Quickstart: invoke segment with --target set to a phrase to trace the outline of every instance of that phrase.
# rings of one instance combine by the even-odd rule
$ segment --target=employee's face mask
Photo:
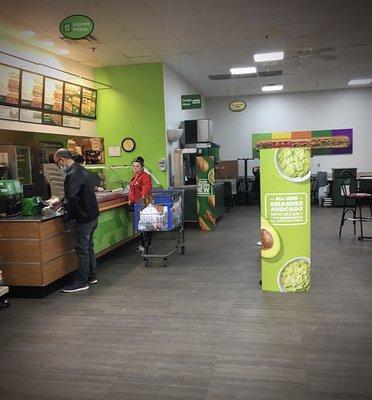
[[[68,169],[67,165],[62,161],[65,161],[61,158],[56,161],[55,160],[55,164],[59,167],[62,172],[67,173]]]

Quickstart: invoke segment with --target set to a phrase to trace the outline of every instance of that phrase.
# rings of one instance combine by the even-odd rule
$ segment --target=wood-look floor
[[[372,399],[372,241],[359,242],[353,238],[351,224],[345,227],[342,240],[337,239],[340,209],[313,209],[312,289],[309,293],[295,294],[262,293],[258,284],[260,277],[258,250],[256,246],[259,219],[257,207],[238,207],[221,219],[215,232],[205,233],[191,229],[186,231],[187,246],[185,256],[178,254],[171,258],[167,269],[159,262],[153,262],[152,268],[145,268],[133,245],[103,262],[99,268],[99,283],[85,292],[73,294],[55,293],[44,299],[13,299],[11,308],[0,311],[0,398],[12,400],[64,400],[68,399],[133,400],[170,400],[193,399],[220,400],[363,400]],[[366,234],[372,234],[372,223],[366,229]],[[163,239],[158,246],[167,242]]]

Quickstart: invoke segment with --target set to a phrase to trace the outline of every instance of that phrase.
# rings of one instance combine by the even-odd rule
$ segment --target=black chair
[[[223,183],[224,189],[224,201],[225,209],[228,213],[230,210],[230,208],[233,208],[233,203],[232,186],[231,182],[225,182]]]
[[[360,235],[358,238],[359,240],[368,239],[372,239],[372,237],[364,236],[363,233],[363,222],[371,221],[371,218],[363,217],[362,212],[362,206],[367,203],[369,206],[371,214],[372,216],[372,194],[360,192],[356,191],[357,184],[355,176],[348,170],[341,171],[341,186],[342,194],[344,198],[344,202],[340,225],[339,232],[339,237],[341,237],[342,229],[345,221],[352,221],[354,228],[354,236],[356,233],[356,222],[359,221],[360,225]],[[352,218],[347,218],[348,213],[352,213]],[[359,210],[359,216],[357,216],[357,210]]]
[[[317,198],[318,182],[316,177],[310,177],[310,187],[311,193],[310,191],[311,200],[311,204],[314,205],[317,203]]]
[[[235,199],[236,203],[234,203],[238,206],[253,204],[253,199],[252,192],[253,182],[250,178],[246,178],[242,177],[237,182],[237,187],[236,191],[237,191]]]

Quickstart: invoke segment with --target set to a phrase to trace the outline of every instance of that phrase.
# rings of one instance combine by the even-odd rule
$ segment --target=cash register
[[[13,179],[11,180],[0,180],[0,216],[9,216],[16,215],[20,214],[22,201],[22,189],[19,180]]]

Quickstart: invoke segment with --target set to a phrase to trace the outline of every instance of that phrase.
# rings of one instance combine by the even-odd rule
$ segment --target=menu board
[[[80,129],[80,118],[71,116],[64,115],[63,118],[63,126],[65,127],[77,129]]]
[[[81,86],[76,85],[67,83],[65,83],[64,90],[64,111],[65,113],[79,116],[80,114],[81,98]]]
[[[24,109],[20,109],[20,121],[25,122],[35,123],[40,124],[42,123],[42,112],[40,111],[30,110]]]
[[[48,125],[58,126],[62,126],[62,115],[53,113],[44,112],[43,114],[42,123]]]
[[[63,87],[63,82],[58,80],[53,79],[46,77],[45,80],[44,103],[44,109],[49,111],[62,112]]]
[[[19,109],[14,107],[4,106],[0,106],[0,119],[18,121],[19,115]]]
[[[82,90],[82,99],[81,116],[91,118],[96,118],[96,110],[97,96],[97,92],[96,90],[83,87]]]
[[[21,106],[24,107],[36,108],[37,109],[42,109],[43,104],[42,100],[43,90],[43,80],[44,80],[43,76],[25,71],[22,71],[22,79],[21,102]]]
[[[0,120],[4,120],[17,121],[68,127],[71,128],[79,129],[81,124],[80,117],[96,119],[98,90],[66,82],[53,77],[49,77],[0,63]]]
[[[0,65],[0,104],[9,105],[14,105],[19,106],[19,94],[20,72],[22,72],[18,69],[4,65]]]

